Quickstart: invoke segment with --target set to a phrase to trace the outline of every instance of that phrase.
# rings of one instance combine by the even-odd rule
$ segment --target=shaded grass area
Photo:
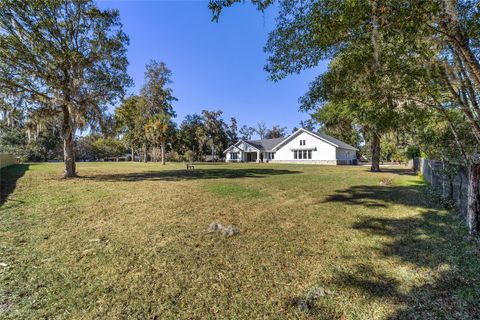
[[[408,170],[396,168],[374,175],[362,167],[312,166],[278,164],[198,165],[193,173],[185,171],[183,166],[134,163],[81,163],[79,169],[80,179],[61,180],[61,164],[44,164],[21,168],[11,167],[1,171],[2,185],[10,185],[0,209],[0,262],[7,265],[0,268],[0,318],[15,319],[155,318],[160,319],[196,318],[433,319],[475,319],[480,317],[480,263],[478,245],[469,240],[463,222],[425,197],[423,182]],[[310,310],[301,310],[291,303],[306,295],[313,288],[323,288],[333,293],[316,299]],[[211,222],[238,225],[240,235],[228,238],[205,232]],[[379,180],[391,177],[392,185],[380,187]]]
[[[15,190],[18,179],[20,179],[30,167],[30,164],[17,164],[19,165],[12,166],[4,169],[0,169],[0,206],[4,204],[9,195]],[[12,197],[9,201],[14,201]]]
[[[285,170],[277,169],[277,170],[261,168],[238,168],[234,170],[227,168],[220,169],[209,167],[195,170],[186,170],[178,169],[174,170],[148,171],[129,173],[105,174],[91,176],[87,175],[80,178],[99,181],[108,181],[112,182],[119,181],[130,181],[153,180],[174,181],[200,179],[226,179],[249,178],[263,178],[270,175],[279,175],[300,173],[297,171]]]

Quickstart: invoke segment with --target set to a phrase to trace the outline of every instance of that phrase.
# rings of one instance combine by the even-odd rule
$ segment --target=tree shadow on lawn
[[[121,181],[130,182],[147,180],[156,181],[177,181],[203,179],[223,179],[246,178],[264,178],[268,176],[291,174],[298,174],[303,172],[297,171],[261,168],[239,169],[224,169],[206,169],[184,170],[175,170],[147,171],[134,173],[118,174],[103,174],[91,176],[81,176],[78,178],[97,181]]]
[[[17,164],[1,169],[0,170],[0,207],[4,205],[11,193],[15,190],[18,180],[23,177],[25,173],[29,168],[32,164]],[[17,201],[13,199],[9,199],[9,201]]]
[[[341,287],[350,287],[374,298],[386,299],[395,304],[400,303],[402,307],[392,315],[389,319],[480,319],[480,257],[479,242],[468,239],[465,224],[455,213],[442,210],[429,199],[423,190],[425,186],[393,186],[387,187],[365,186],[355,186],[343,191],[341,195],[333,195],[326,201],[339,201],[354,205],[387,207],[392,204],[399,204],[423,209],[421,214],[405,218],[394,218],[373,216],[360,218],[352,227],[363,232],[369,237],[380,237],[381,247],[365,249],[378,251],[378,259],[387,258],[396,258],[402,263],[397,266],[386,264],[358,264],[353,266],[353,271],[342,271],[336,277],[335,283]],[[402,276],[414,285],[409,290],[401,289]],[[411,270],[403,275],[401,266],[418,269],[418,273],[413,275]],[[417,275],[423,284],[415,285]],[[399,277],[394,277],[396,272]]]
[[[379,186],[365,185],[353,186],[347,189],[341,190],[335,190],[336,194],[330,195],[323,202],[340,202],[352,205],[362,205],[368,207],[383,207],[385,208],[393,204],[399,204],[417,207],[422,207],[431,208],[431,203],[426,194],[425,193],[426,185],[419,183],[418,184],[406,186]]]

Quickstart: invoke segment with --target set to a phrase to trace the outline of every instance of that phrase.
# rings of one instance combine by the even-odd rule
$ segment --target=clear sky
[[[275,26],[276,8],[269,8],[264,15],[249,4],[239,4],[224,11],[218,23],[211,22],[211,12],[207,9],[208,1],[153,1],[127,0],[123,1],[101,0],[97,2],[101,8],[119,8],[124,29],[130,38],[130,44],[128,49],[129,73],[136,84],[129,91],[137,94],[143,83],[145,64],[151,60],[164,61],[174,74],[172,88],[178,100],[174,107],[178,115],[176,121],[180,122],[186,114],[199,113],[203,109],[224,111],[224,118],[236,117],[240,126],[244,124],[251,125],[264,120],[269,127],[276,124],[288,127],[289,131],[302,120],[307,119],[308,115],[298,111],[298,98],[307,91],[309,82],[317,75],[325,70],[326,64],[287,78],[277,83],[268,80],[268,75],[263,69],[267,56],[263,51],[268,34]]]

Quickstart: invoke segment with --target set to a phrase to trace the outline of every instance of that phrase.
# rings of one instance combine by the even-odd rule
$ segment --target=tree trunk
[[[457,101],[460,107],[460,108],[465,115],[472,126],[474,136],[479,144],[480,142],[480,125],[477,123],[474,115],[469,108],[468,101],[462,99],[462,98],[463,97],[458,94],[454,84],[452,82],[447,73],[445,79],[447,83],[448,88],[452,95]],[[465,96],[467,96],[466,93]]]
[[[70,114],[67,107],[63,107],[63,120],[62,131],[64,146],[64,161],[65,167],[64,174],[64,178],[72,178],[76,176],[75,154],[74,149],[74,127],[72,123],[70,118]]]
[[[460,52],[462,55],[463,60],[466,64],[467,68],[470,72],[474,82],[477,86],[479,89],[480,87],[480,64],[475,55],[469,46],[467,41],[462,41],[462,43],[458,44],[457,47]]]
[[[471,77],[478,88],[480,88],[480,63],[470,45],[470,41],[469,36],[459,20],[459,13],[457,8],[458,6],[457,1],[448,0],[444,0],[443,3],[445,15],[441,22],[443,25],[452,45],[460,55],[462,60],[464,61],[467,69],[471,75]]]
[[[468,194],[468,199],[467,220],[469,228],[469,234],[473,236],[478,234],[479,224],[478,214],[480,209],[479,188],[480,168],[480,164],[473,164],[469,166],[468,175],[469,179]]]
[[[131,161],[134,162],[134,149],[132,145],[131,150]]]
[[[145,143],[143,146],[143,151],[144,163],[147,163],[147,148]]]
[[[216,161],[215,160],[215,148],[213,142],[212,143],[212,162]]]
[[[371,143],[371,150],[372,156],[371,163],[372,161],[371,168],[371,172],[380,172],[380,150],[381,152],[380,145],[380,136],[376,132],[373,136]]]
[[[165,151],[166,145],[165,147],[165,142],[162,142],[161,145],[161,161],[162,165],[165,165],[166,164],[165,159]]]

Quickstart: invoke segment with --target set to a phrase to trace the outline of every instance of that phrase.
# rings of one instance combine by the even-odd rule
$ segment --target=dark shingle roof
[[[333,137],[325,134],[323,133],[315,133],[311,132],[311,133],[320,137],[338,146],[339,148],[344,149],[356,150],[358,149],[346,143]]]
[[[353,150],[357,150],[356,148],[343,142],[343,141],[337,139],[331,136],[327,135],[323,133],[317,133],[301,128],[294,133],[283,140],[284,141],[288,140],[294,136],[298,133],[302,131],[307,132],[328,142],[334,145],[339,148],[344,149]]]
[[[245,141],[249,144],[258,149],[262,151],[270,151],[277,145],[287,138],[288,137],[284,137],[280,138],[271,139],[255,140],[251,140]]]

